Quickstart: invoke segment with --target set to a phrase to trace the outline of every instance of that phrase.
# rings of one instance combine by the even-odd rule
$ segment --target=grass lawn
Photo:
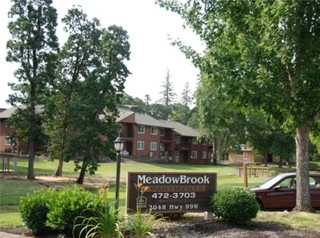
[[[217,172],[217,179],[218,191],[232,187],[242,187],[245,180],[237,175],[237,165],[189,165],[167,164],[144,163],[134,162],[123,162],[121,166],[120,208],[124,213],[126,194],[126,178],[128,172],[137,172],[141,171],[156,172]],[[11,226],[22,226],[23,224],[18,211],[19,198],[37,189],[46,188],[39,180],[29,181],[23,178],[27,173],[28,160],[20,158],[18,161],[18,172],[17,176],[10,176],[10,180],[6,175],[1,175],[0,186],[0,227]],[[277,212],[259,212],[258,219],[274,221],[292,225],[292,221],[296,226],[307,229],[309,227],[320,227],[320,214],[305,214],[302,219],[300,215],[295,215],[291,213]],[[116,174],[116,162],[102,163],[95,175],[86,174],[86,178],[92,180],[98,179],[105,181],[110,181],[109,197],[111,201],[114,199],[114,186]],[[57,167],[57,161],[52,162],[42,158],[35,161],[35,176],[46,176],[51,177]],[[63,171],[63,175],[70,178],[69,184],[73,184],[80,172],[74,172],[74,163],[64,163]],[[249,177],[248,180],[249,187],[257,185],[269,178],[263,177]],[[280,168],[269,166],[276,172]]]

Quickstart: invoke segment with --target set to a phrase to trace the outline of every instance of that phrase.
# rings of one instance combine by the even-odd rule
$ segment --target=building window
[[[138,134],[144,134],[145,132],[145,126],[141,125],[138,125]]]
[[[160,143],[160,150],[163,151],[164,151],[164,143]]]
[[[179,151],[175,151],[175,158],[178,159],[179,159]]]
[[[202,144],[203,145],[207,145],[207,141],[203,141]]]
[[[158,128],[156,127],[151,127],[151,134],[153,135],[157,135],[158,133]]]
[[[198,145],[198,141],[197,138],[193,137],[195,138],[192,138],[192,144],[196,145],[197,143]]]
[[[202,153],[202,159],[207,159],[207,153],[208,152],[204,151]]]
[[[175,136],[175,142],[176,144],[180,144],[181,142],[181,137],[179,136]]]
[[[198,152],[196,151],[192,151],[191,158],[193,159],[197,159],[198,155]]]
[[[144,142],[142,141],[137,141],[137,150],[144,150]]]
[[[165,129],[163,128],[162,127],[160,132],[161,136],[165,136]]]
[[[152,151],[156,151],[157,149],[157,142],[151,142],[150,145],[150,150]]]
[[[12,145],[13,143],[12,138],[10,136],[6,136],[5,141],[5,145]]]

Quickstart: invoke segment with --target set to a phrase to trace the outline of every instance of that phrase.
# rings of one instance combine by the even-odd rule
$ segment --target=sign
[[[196,212],[209,211],[211,204],[211,196],[216,192],[217,184],[217,173],[178,173],[174,172],[170,173],[135,172],[128,172],[127,191],[127,213],[139,211],[143,212],[162,213],[175,213]]]
[[[248,163],[248,156],[249,158],[248,153],[247,151],[243,151],[243,159],[244,163]]]

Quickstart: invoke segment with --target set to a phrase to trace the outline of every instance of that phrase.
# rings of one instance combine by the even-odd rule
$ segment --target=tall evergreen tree
[[[151,98],[149,94],[146,94],[145,96],[145,100],[144,101],[146,105],[149,105],[151,101]]]
[[[189,84],[188,81],[185,85],[181,95],[181,104],[187,107],[191,107],[190,106],[192,103],[192,96],[190,95],[191,93]]]
[[[171,81],[170,80],[171,77],[170,72],[171,71],[167,70],[166,76],[164,81],[163,81],[161,86],[163,90],[160,92],[161,96],[161,99],[159,100],[162,105],[164,105],[164,109],[165,111],[163,112],[164,118],[161,119],[167,120],[168,119],[172,109],[171,105],[172,105],[175,99],[176,94],[175,94],[173,85]]]
[[[169,118],[169,119],[173,121],[177,121],[185,125],[187,125],[189,120],[191,116],[191,112],[189,106],[190,106],[192,102],[192,97],[191,99],[190,92],[189,83],[186,83],[182,93],[181,96],[181,103],[174,103],[171,108],[172,108],[171,111]]]

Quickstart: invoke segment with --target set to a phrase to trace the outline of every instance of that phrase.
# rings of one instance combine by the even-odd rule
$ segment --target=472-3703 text
[[[194,192],[175,192],[173,193],[153,193],[151,196],[152,198],[157,199],[192,199],[196,198],[196,193]]]

